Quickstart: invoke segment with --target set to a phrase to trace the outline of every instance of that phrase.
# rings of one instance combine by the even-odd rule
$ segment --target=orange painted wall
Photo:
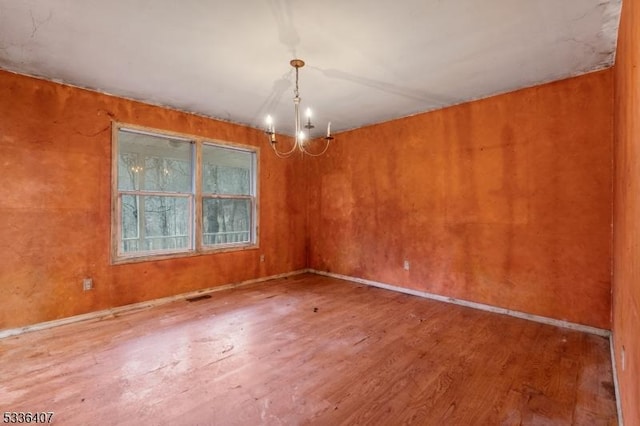
[[[0,329],[6,329],[234,282],[298,270],[305,267],[305,200],[299,179],[302,161],[297,159],[285,161],[277,158],[268,147],[263,133],[258,130],[5,72],[0,72],[0,242]],[[150,262],[114,266],[110,264],[111,120],[260,147],[260,249]],[[93,277],[96,288],[88,293],[80,291],[83,277]],[[265,262],[260,263],[259,254],[265,254]]]
[[[614,235],[613,330],[617,371],[620,386],[624,423],[628,426],[640,426],[640,241],[640,6],[638,0],[624,0],[623,4],[615,69],[615,180]],[[622,356],[623,347],[625,354],[625,362],[623,367]]]
[[[608,70],[342,133],[325,157],[307,161],[309,185],[309,263],[311,268],[531,313],[606,329],[610,328],[613,95],[612,71]],[[410,271],[403,270],[404,259],[410,261]]]

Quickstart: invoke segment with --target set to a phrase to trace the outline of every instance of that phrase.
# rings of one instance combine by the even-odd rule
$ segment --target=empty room
[[[0,406],[3,423],[48,423],[64,425],[297,425],[640,425],[640,9],[639,0],[474,0],[334,1],[277,0],[215,1],[0,1],[0,296]]]

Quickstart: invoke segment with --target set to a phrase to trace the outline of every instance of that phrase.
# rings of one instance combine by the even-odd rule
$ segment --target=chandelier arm
[[[273,150],[276,154],[278,156],[281,158],[287,158],[293,154],[298,146],[297,140],[290,150],[285,152],[286,151],[279,151],[277,148],[275,143],[270,144],[272,145]]]
[[[308,155],[314,157],[318,157],[323,155],[327,151],[331,141],[332,140],[324,138],[326,144],[323,150],[319,153],[313,153],[306,149],[302,146],[300,147],[303,152]]]
[[[274,148],[274,153],[275,153],[277,157],[282,158],[284,159],[289,158],[293,155],[293,151],[289,151],[288,153],[282,154],[275,149]]]

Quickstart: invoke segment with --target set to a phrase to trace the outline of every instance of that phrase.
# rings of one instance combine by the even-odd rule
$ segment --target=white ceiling
[[[297,56],[308,63],[300,72],[300,91],[303,107],[312,107],[318,129],[331,120],[333,130],[346,130],[609,67],[614,61],[621,0],[214,0],[20,0],[0,0],[0,68],[45,78],[260,128],[267,113],[274,115],[278,132],[293,133],[293,70],[288,61]]]

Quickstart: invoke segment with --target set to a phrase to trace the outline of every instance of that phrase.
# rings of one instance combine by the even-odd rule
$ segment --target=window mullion
[[[144,225],[145,211],[146,206],[143,198],[139,195],[136,195],[136,200],[138,211],[137,217],[138,237],[138,251],[145,251],[145,247],[144,243],[146,235],[146,230]],[[136,174],[137,178],[137,192],[141,192],[145,185],[144,157],[141,160],[139,152],[136,155],[137,170]]]
[[[195,151],[195,170],[194,185],[195,193],[194,197],[195,217],[195,229],[193,229],[195,240],[195,246],[197,251],[201,250],[203,246],[203,230],[202,205],[202,170],[203,166],[202,157],[202,141],[196,141]]]
[[[118,194],[127,195],[148,196],[165,197],[188,198],[192,197],[193,194],[188,192],[168,192],[146,191],[137,191],[121,190]]]
[[[223,194],[216,194],[206,193],[202,195],[202,198],[223,199],[239,199],[252,200],[254,197],[250,195],[245,195]]]

